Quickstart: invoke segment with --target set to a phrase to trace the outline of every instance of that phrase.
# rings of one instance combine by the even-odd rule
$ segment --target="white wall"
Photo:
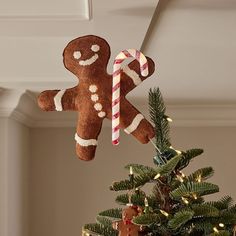
[[[31,216],[30,231],[30,236],[51,236],[80,235],[82,225],[86,223],[93,222],[95,217],[99,211],[115,206],[114,200],[116,195],[108,189],[110,184],[114,181],[126,177],[128,173],[123,168],[124,165],[131,162],[152,165],[152,158],[154,154],[154,150],[152,144],[144,145],[140,145],[132,138],[125,135],[121,137],[121,144],[117,147],[111,146],[111,130],[107,128],[103,129],[99,140],[99,144],[95,160],[88,163],[76,159],[74,146],[75,144],[73,138],[75,130],[71,128],[35,128],[31,130],[32,152],[30,171],[30,176],[31,180],[30,187],[30,212]],[[236,201],[236,193],[234,185],[234,179],[236,176],[234,169],[236,163],[234,151],[234,147],[236,142],[236,128],[227,127],[229,128],[172,128],[172,143],[174,147],[184,150],[190,148],[197,147],[201,147],[205,149],[205,154],[200,157],[192,163],[187,173],[192,169],[208,166],[213,166],[216,172],[211,181],[220,185],[221,192],[210,198],[215,199],[226,194],[231,195]]]
[[[29,218],[28,216],[29,210],[28,206],[29,202],[29,194],[28,190],[29,182],[28,170],[29,160],[29,152],[30,148],[29,143],[29,128],[13,120],[6,118],[0,118],[0,135],[1,139],[0,144],[0,207],[0,236],[28,236],[29,222]]]

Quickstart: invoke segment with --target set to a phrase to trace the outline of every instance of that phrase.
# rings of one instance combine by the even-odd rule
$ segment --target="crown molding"
[[[6,15],[0,14],[0,21],[4,21],[7,22],[9,21],[13,23],[15,22],[18,23],[23,21],[24,22],[33,22],[37,21],[39,22],[43,22],[48,21],[46,22],[63,21],[80,21],[91,20],[92,14],[92,0],[83,0],[82,7],[83,5],[83,12],[81,12],[76,15],[63,15],[51,13],[50,15],[45,15],[38,13],[32,15],[30,11],[30,14],[25,13],[20,15],[14,14],[10,14]]]
[[[77,120],[77,112],[45,112],[40,110],[37,104],[37,93],[27,90],[22,90],[0,89],[0,97],[1,101],[0,110],[0,117],[9,117],[29,127],[75,127]],[[170,126],[177,127],[232,127],[236,126],[236,104],[167,104],[167,113],[173,120]],[[145,116],[148,117],[148,105],[143,103],[143,100],[131,98],[131,102],[135,104],[140,111],[142,111]],[[111,121],[104,121],[104,127],[111,127]]]

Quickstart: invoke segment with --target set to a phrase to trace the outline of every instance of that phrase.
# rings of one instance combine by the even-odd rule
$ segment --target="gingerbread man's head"
[[[91,35],[80,37],[73,40],[68,44],[64,50],[63,55],[63,61],[66,68],[74,74],[81,79],[83,79],[83,75],[87,73],[92,73],[92,72],[96,73],[101,70],[106,72],[108,62],[110,57],[110,47],[106,41],[100,37]]]
[[[123,209],[122,214],[122,218],[123,222],[128,224],[129,223],[131,222],[133,218],[137,216],[139,213],[137,209],[137,207],[131,206],[130,207]]]

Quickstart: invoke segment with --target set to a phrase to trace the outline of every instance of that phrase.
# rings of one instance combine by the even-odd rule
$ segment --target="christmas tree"
[[[217,201],[205,201],[204,196],[218,192],[220,187],[207,181],[214,173],[213,167],[201,168],[187,176],[183,173],[183,169],[189,165],[191,160],[203,153],[203,149],[193,149],[185,151],[178,151],[171,147],[169,132],[169,123],[171,120],[166,114],[166,109],[159,89],[154,89],[149,91],[149,107],[151,119],[155,126],[156,135],[153,144],[155,146],[156,154],[153,167],[145,166],[141,164],[130,164],[124,167],[129,170],[129,177],[125,180],[114,182],[110,188],[113,191],[122,192],[116,198],[116,202],[125,207],[106,210],[98,214],[96,219],[97,223],[85,225],[83,229],[83,235],[126,236],[146,235],[155,236],[188,235],[192,236],[215,235],[222,236],[235,235],[236,215],[236,206],[230,196],[226,196]],[[147,194],[141,189],[148,183],[153,184],[153,189],[151,193]]]

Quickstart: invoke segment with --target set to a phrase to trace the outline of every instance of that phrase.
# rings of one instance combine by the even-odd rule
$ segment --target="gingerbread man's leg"
[[[98,136],[100,133],[103,119],[98,117],[99,116],[92,116],[92,114],[87,114],[87,111],[86,113],[80,112],[77,127],[77,131],[75,135],[76,145],[76,152],[78,157],[83,160],[88,161],[93,159],[94,158],[97,145],[98,141],[97,140]]]
[[[126,133],[131,134],[135,137],[142,143],[148,143],[150,139],[152,139],[153,138],[155,134],[153,126],[148,122],[140,112],[125,99],[122,99],[121,104],[121,111],[120,122],[121,128],[123,128]]]
[[[149,74],[145,77],[142,76],[140,70],[140,65],[138,61],[136,60],[133,61],[123,68],[121,74],[121,93],[125,95],[135,88],[137,86],[144,80],[151,76],[153,73],[155,69],[155,65],[153,61],[149,58],[147,56]]]
[[[76,109],[76,105],[75,103],[78,92],[78,87],[76,87],[72,88],[63,90],[48,90],[43,92],[39,94],[38,99],[38,103],[40,108],[45,111],[54,111],[73,110],[78,110]]]

